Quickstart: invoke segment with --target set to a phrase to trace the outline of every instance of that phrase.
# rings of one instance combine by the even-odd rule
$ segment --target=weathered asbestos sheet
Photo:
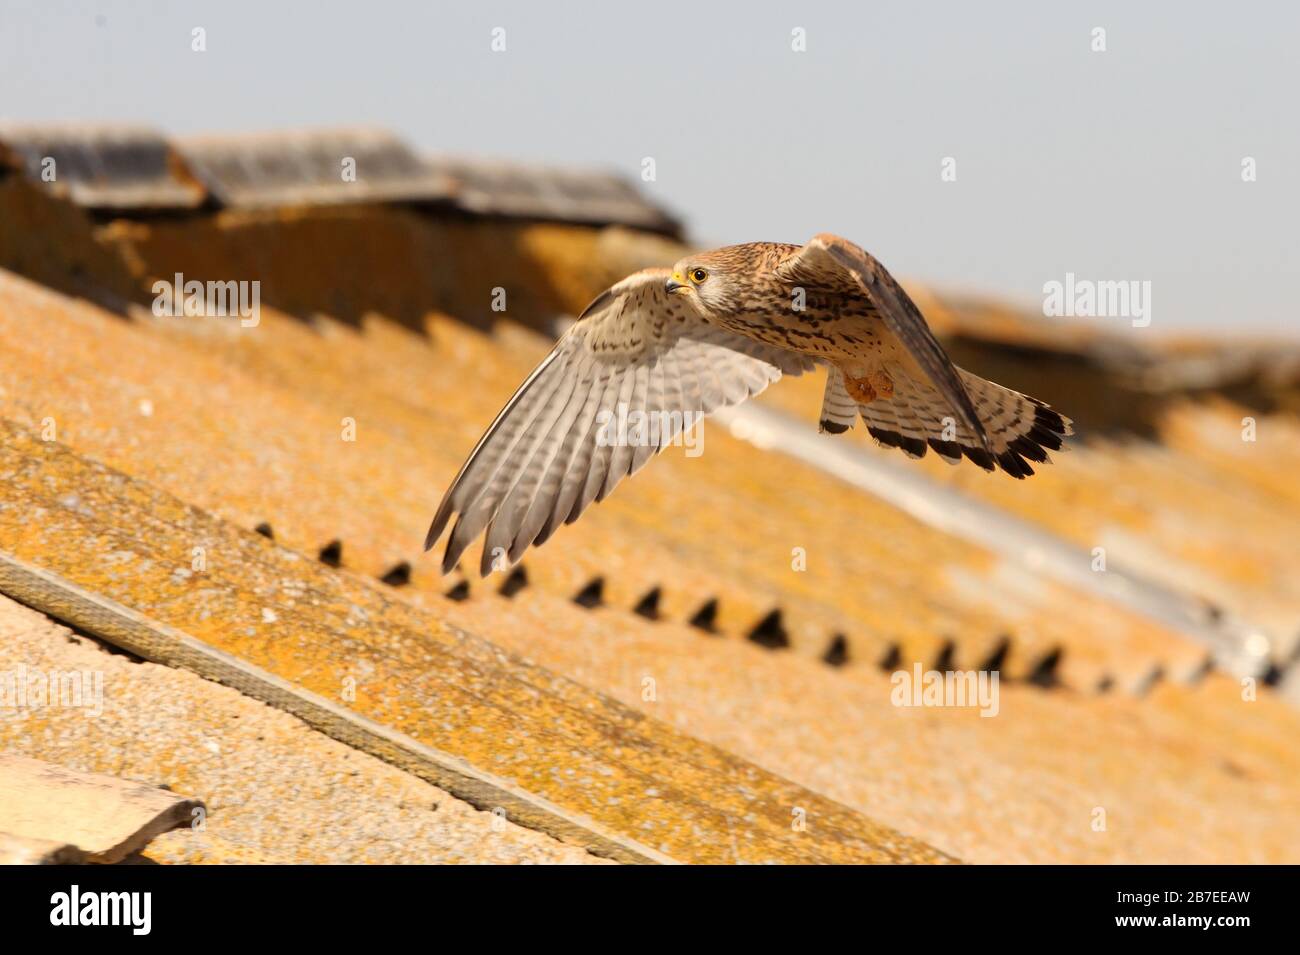
[[[0,126],[0,165],[21,172],[26,178],[88,209],[108,211],[192,209],[204,201],[205,193],[201,185],[192,178],[165,138],[153,129],[124,126],[9,126]]]
[[[414,202],[445,200],[451,197],[452,185],[445,175],[427,165],[394,136],[378,130],[348,129],[242,135],[206,136],[178,140],[177,148],[197,176],[222,206],[239,209],[399,201]]]

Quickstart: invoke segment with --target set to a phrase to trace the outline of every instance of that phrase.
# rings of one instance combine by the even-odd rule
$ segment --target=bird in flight
[[[485,576],[503,554],[514,564],[529,546],[543,544],[561,524],[573,523],[593,501],[603,500],[625,476],[635,473],[695,418],[745,401],[785,374],[797,375],[823,365],[828,369],[819,429],[842,434],[861,417],[874,440],[919,459],[930,448],[952,465],[964,457],[989,472],[999,468],[1019,480],[1035,473],[1028,462],[1044,462],[1072,431],[1070,421],[1043,403],[954,366],[903,289],[873,256],[844,238],[823,232],[806,244],[748,243],[687,256],[670,269],[647,269],[630,275],[597,297],[519,388],[476,445],[446,493],[430,527],[424,547],[429,550],[456,516],[441,565],[444,575],[455,567],[467,546],[487,528],[480,571]],[[664,425],[651,431],[652,440],[602,441],[602,424],[620,409],[658,416]]]

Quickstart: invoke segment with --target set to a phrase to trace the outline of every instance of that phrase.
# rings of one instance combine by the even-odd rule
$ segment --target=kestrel
[[[529,546],[544,543],[561,523],[571,523],[672,441],[693,418],[745,401],[785,374],[797,375],[823,364],[828,369],[819,429],[842,434],[861,416],[874,440],[919,459],[929,448],[954,465],[964,456],[989,472],[998,467],[1019,480],[1034,473],[1028,461],[1044,462],[1072,431],[1070,421],[1043,403],[954,366],[903,289],[878,261],[851,241],[822,233],[806,244],[748,243],[687,256],[670,269],[648,269],[632,274],[598,296],[515,393],[477,444],[446,493],[428,531],[426,550],[433,546],[454,514],[458,516],[443,556],[443,574],[454,568],[468,545],[487,528],[481,571],[485,576],[501,554],[514,564]],[[629,409],[663,422],[646,440],[600,441],[602,422]]]

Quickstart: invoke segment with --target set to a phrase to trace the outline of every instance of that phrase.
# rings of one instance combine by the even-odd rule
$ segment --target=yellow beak
[[[680,272],[674,271],[671,276],[667,281],[666,288],[670,294],[674,294],[688,287],[685,279]]]

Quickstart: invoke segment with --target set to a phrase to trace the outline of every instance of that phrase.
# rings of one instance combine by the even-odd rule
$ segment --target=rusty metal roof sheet
[[[450,179],[417,157],[400,139],[385,131],[368,128],[185,137],[177,140],[176,147],[220,204],[233,208],[259,208],[323,204],[445,200],[451,195]]]
[[[152,129],[126,126],[54,126],[0,125],[0,163],[20,171],[30,180],[84,207],[108,211],[190,209],[204,201],[204,190],[190,176],[163,136]]]

